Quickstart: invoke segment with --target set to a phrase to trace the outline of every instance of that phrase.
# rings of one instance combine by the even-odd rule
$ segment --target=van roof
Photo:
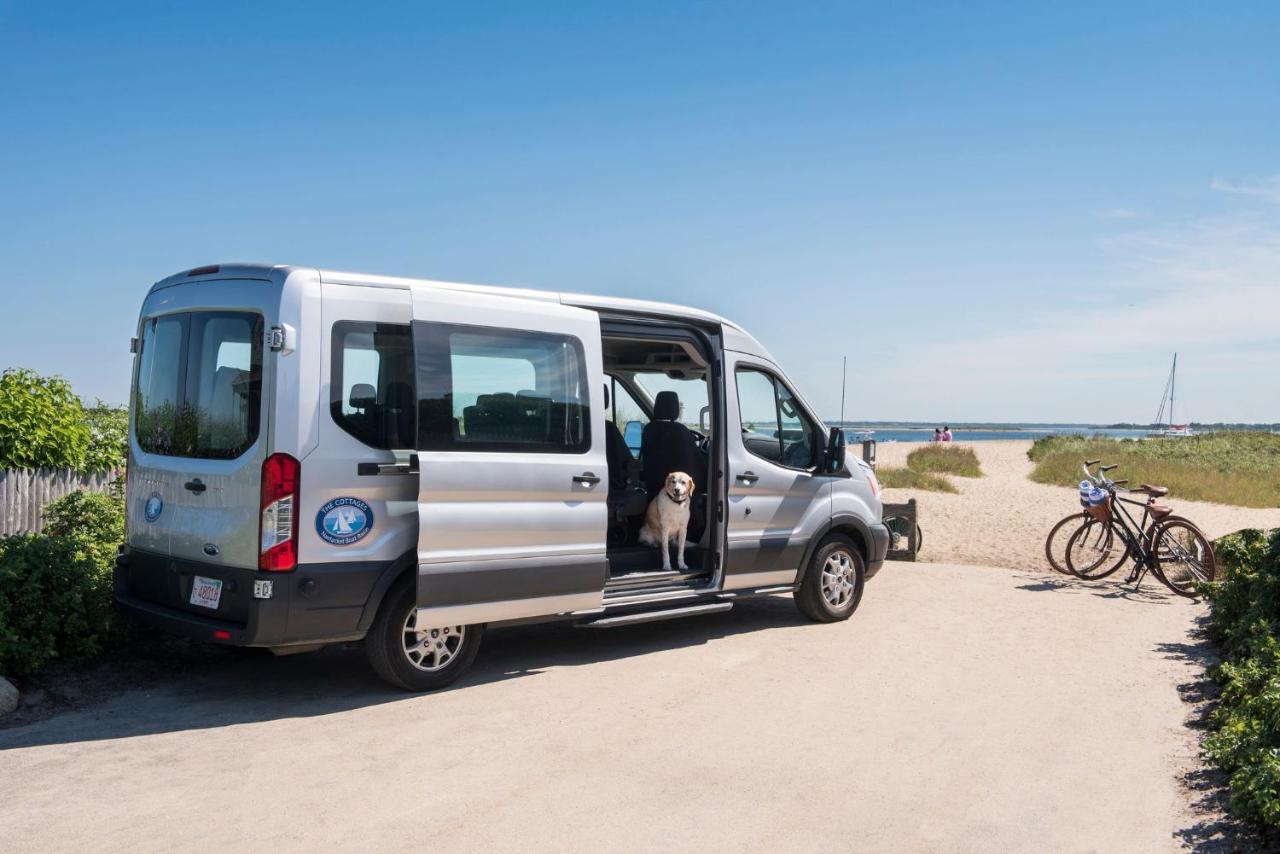
[[[422,279],[336,271],[296,265],[276,265],[261,263],[234,262],[202,266],[161,279],[152,286],[152,291],[190,282],[214,279],[237,278],[259,279],[282,282],[291,272],[310,272],[318,275],[321,281],[379,287],[408,288],[427,288],[490,294],[535,300],[549,301],[596,310],[673,318],[721,325],[724,329],[726,348],[772,359],[762,345],[740,326],[715,313],[682,305],[647,300],[522,288],[468,284]]]

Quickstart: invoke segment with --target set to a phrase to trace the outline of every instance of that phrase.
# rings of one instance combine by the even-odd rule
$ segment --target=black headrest
[[[656,395],[654,403],[654,420],[669,421],[675,421],[679,416],[680,403],[676,391],[664,390]]]
[[[349,403],[351,407],[359,409],[366,409],[376,405],[376,390],[373,385],[366,383],[357,383],[352,386],[349,398]]]

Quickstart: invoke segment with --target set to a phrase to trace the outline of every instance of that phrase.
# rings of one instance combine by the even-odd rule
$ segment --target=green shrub
[[[0,675],[27,676],[54,662],[85,660],[122,641],[125,631],[113,608],[112,570],[116,548],[123,535],[123,500],[119,495],[75,492],[50,505],[46,511],[47,528],[43,534],[11,536],[0,540]]]
[[[1035,441],[1027,455],[1036,465],[1030,478],[1041,483],[1074,486],[1082,479],[1081,464],[1085,459],[1101,459],[1108,464],[1120,464],[1111,476],[1128,479],[1134,484],[1145,482],[1169,487],[1173,496],[1190,500],[1204,500],[1251,507],[1280,507],[1280,436],[1262,432],[1231,431],[1185,437],[1136,440],[1119,440],[1107,437],[1053,436]]]
[[[1267,534],[1253,529],[1226,536],[1215,543],[1215,554],[1225,575],[1217,585],[1206,585],[1202,591],[1212,606],[1206,634],[1221,646],[1224,662],[1213,674],[1222,686],[1221,700],[1210,721],[1211,731],[1204,744],[1208,753],[1230,776],[1232,810],[1246,818],[1274,828],[1280,827],[1280,528]]]
[[[83,406],[67,381],[58,376],[44,377],[29,369],[13,368],[0,373],[0,468],[24,469],[61,468],[82,469],[90,442],[90,427],[84,416]]]
[[[98,399],[93,407],[84,407],[84,416],[89,429],[89,439],[82,470],[92,472],[102,472],[120,469],[125,465],[127,453],[128,419],[128,408],[121,406],[112,406]]]
[[[967,477],[982,477],[982,472],[975,452],[970,448],[946,444],[929,444],[911,451],[906,459],[908,468],[920,472],[931,472],[957,475]]]
[[[877,479],[882,486],[889,488],[909,488],[948,493],[957,493],[958,491],[947,479],[932,473],[918,471],[907,468],[879,468],[876,473]]]

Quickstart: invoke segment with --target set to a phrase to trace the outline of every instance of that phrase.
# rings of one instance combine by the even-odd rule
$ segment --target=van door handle
[[[198,494],[206,491],[207,487],[200,479],[196,478],[184,484],[184,488],[194,493]]]
[[[759,477],[750,471],[739,473],[736,477],[737,480],[750,484],[752,484],[758,481]]]
[[[414,474],[419,473],[419,467],[418,454],[409,454],[406,462],[397,461],[391,463],[361,462],[357,464],[357,476],[366,476]]]
[[[589,485],[594,485],[600,482],[601,478],[595,475],[591,472],[586,472],[580,475],[575,475],[572,479],[574,483]]]

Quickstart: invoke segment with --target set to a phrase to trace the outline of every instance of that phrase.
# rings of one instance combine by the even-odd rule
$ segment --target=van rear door
[[[604,445],[604,386],[599,319],[595,312],[546,301],[440,289],[415,289],[413,327],[419,413],[417,449],[419,462],[418,625],[471,624],[600,608],[606,579],[607,467]]]
[[[260,487],[268,437],[267,397],[264,393],[263,342],[267,306],[254,309],[238,305],[236,283],[209,282],[171,289],[179,292],[215,289],[235,307],[211,309],[183,306],[199,301],[193,293],[174,294],[165,307],[173,310],[144,315],[140,331],[131,425],[128,500],[129,546],[137,555],[131,559],[131,593],[141,599],[222,619],[241,620],[248,614],[249,595],[221,569],[256,570],[258,564]],[[228,583],[210,586],[203,597],[192,597],[198,576]],[[264,282],[244,283],[244,287],[261,299],[271,289]]]

